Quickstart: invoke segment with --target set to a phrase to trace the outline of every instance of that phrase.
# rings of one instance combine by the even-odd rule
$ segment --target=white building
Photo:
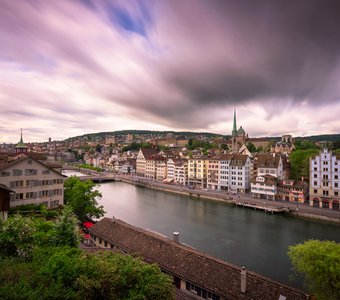
[[[270,175],[278,178],[279,179],[285,179],[285,175],[283,166],[283,162],[282,158],[280,154],[273,153],[271,154],[257,154],[255,157],[255,167],[257,170],[257,176]]]
[[[250,188],[250,177],[251,162],[250,157],[246,155],[236,154],[226,154],[216,158],[209,159],[208,168],[208,177],[207,184],[209,189],[230,191],[239,192],[247,192]]]
[[[263,175],[261,176],[257,176],[255,180],[251,182],[251,193],[254,198],[264,199],[271,200],[275,200],[277,196],[278,188],[278,180],[276,177],[269,175]]]
[[[6,186],[16,193],[10,198],[10,206],[13,207],[20,205],[31,204],[38,204],[43,203],[49,208],[53,208],[63,204],[63,188],[64,176],[58,172],[45,166],[44,164],[26,155],[13,161],[6,163],[0,164],[0,183]]]
[[[320,207],[332,209],[339,210],[340,196],[339,197],[340,187],[340,154],[333,154],[331,150],[324,149],[320,151],[319,155],[310,158],[310,205],[316,207]]]

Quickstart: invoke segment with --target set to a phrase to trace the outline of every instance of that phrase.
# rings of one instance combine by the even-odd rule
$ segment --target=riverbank
[[[300,204],[296,205],[296,203],[280,201],[273,201],[253,198],[248,194],[240,194],[234,195],[223,192],[195,189],[190,189],[185,187],[153,181],[143,179],[133,178],[130,176],[123,176],[116,176],[116,180],[120,180],[127,183],[142,186],[148,188],[176,194],[222,202],[231,205],[236,205],[243,208],[262,210],[267,213],[285,213],[296,217],[316,220],[320,221],[340,224],[340,211],[335,211],[327,209],[311,207],[307,204]]]

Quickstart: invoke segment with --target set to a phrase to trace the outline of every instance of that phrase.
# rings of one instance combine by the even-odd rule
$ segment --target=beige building
[[[188,160],[188,184],[192,186],[202,188],[206,188],[207,186],[207,171],[208,159],[202,157],[200,158],[193,158]]]
[[[25,155],[11,162],[2,162],[0,166],[0,184],[6,186],[15,192],[11,197],[10,202],[10,206],[13,207],[20,205],[31,204],[38,204],[43,203],[49,208],[53,208],[63,204],[63,188],[64,176],[58,172],[45,166],[44,164],[28,156]]]
[[[155,149],[141,148],[137,156],[136,163],[136,175],[139,176],[145,177],[146,169],[146,158],[147,158],[152,155],[160,153],[159,152],[159,151]]]

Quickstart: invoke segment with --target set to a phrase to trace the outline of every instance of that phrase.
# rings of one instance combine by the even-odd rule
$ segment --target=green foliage
[[[335,151],[336,149],[340,150],[340,140],[337,140],[333,142],[333,147],[332,147]]]
[[[301,177],[308,178],[309,178],[309,160],[311,156],[318,153],[320,151],[317,149],[308,149],[306,150],[296,150],[294,151],[290,154],[289,159],[291,166],[291,171],[290,178],[293,179],[297,180],[301,180]]]
[[[82,164],[77,167],[91,170],[98,172],[102,172],[103,171],[102,168],[93,166],[88,164]]]
[[[0,223],[0,257],[12,256],[16,256],[24,258],[29,258],[33,249],[34,245],[34,234],[36,230],[35,224],[32,219],[24,217],[20,215],[16,215],[9,218],[7,221]]]
[[[254,144],[250,142],[247,144],[247,146],[248,150],[252,153],[256,152],[257,150]]]
[[[64,202],[71,207],[73,211],[79,220],[83,222],[89,219],[95,218],[99,218],[103,216],[105,212],[102,206],[98,205],[97,199],[102,197],[101,193],[96,189],[96,185],[90,180],[82,181],[78,178],[74,176],[70,176],[64,183]]]
[[[63,214],[59,217],[55,223],[54,233],[51,239],[52,243],[56,246],[60,246],[67,245],[71,247],[75,247],[79,246],[80,239],[79,230],[77,223],[78,223],[77,219],[73,213],[71,207],[65,206],[63,210]]]
[[[172,282],[169,276],[162,274],[158,267],[154,265],[148,265],[130,256],[124,256],[110,252],[88,253],[76,248],[62,247],[64,248],[40,248],[35,250],[31,261],[25,261],[10,259],[0,260],[0,283],[0,299],[7,299],[130,299],[174,299]]]
[[[200,149],[204,151],[207,151],[207,149],[215,148],[219,148],[218,147],[216,144],[212,144],[208,141],[204,140],[201,140],[189,139],[188,144],[187,146],[188,150],[193,150]]]
[[[294,145],[296,150],[301,150],[314,149],[318,149],[318,148],[313,141],[307,140],[296,140]]]
[[[221,144],[221,148],[224,150],[229,150],[229,148],[227,144]]]
[[[315,294],[318,300],[335,300],[340,299],[340,244],[332,241],[323,241],[311,240],[304,243],[289,247],[288,255],[296,272],[302,274],[305,279],[305,283],[308,289],[314,294]]]

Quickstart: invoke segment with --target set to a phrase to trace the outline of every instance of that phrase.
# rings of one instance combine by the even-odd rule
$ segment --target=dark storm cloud
[[[340,48],[340,20],[339,16],[340,2],[334,1],[203,1],[197,6],[198,1],[184,1],[174,4],[170,2],[171,10],[176,12],[176,18],[171,33],[172,37],[177,37],[178,43],[176,51],[177,62],[172,60],[162,68],[162,74],[173,86],[183,91],[194,105],[208,103],[215,104],[247,102],[254,99],[278,97],[289,97],[298,102],[307,99],[312,102],[337,100],[339,96],[338,80],[334,86],[329,85],[339,62]]]

